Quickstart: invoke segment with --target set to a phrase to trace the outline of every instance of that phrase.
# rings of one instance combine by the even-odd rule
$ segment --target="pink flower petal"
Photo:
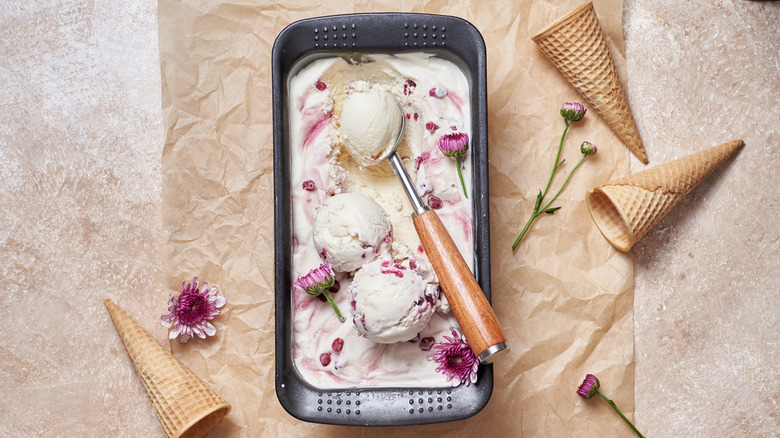
[[[216,333],[216,329],[212,324],[207,322],[204,326],[204,331],[206,335],[210,336],[214,336]]]

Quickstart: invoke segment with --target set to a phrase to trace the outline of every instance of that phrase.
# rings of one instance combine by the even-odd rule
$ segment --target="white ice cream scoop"
[[[357,163],[363,166],[369,166],[381,162],[393,151],[396,144],[397,134],[404,123],[403,113],[399,106],[393,94],[389,91],[373,88],[365,91],[353,92],[346,100],[342,108],[340,119],[340,130],[342,142],[349,153]]]
[[[342,272],[354,271],[364,264],[374,259],[382,242],[390,240],[392,226],[389,216],[382,207],[373,200],[361,194],[355,193],[341,193],[326,199],[315,216],[314,223],[313,240],[317,251],[321,258],[330,264],[335,271]]]
[[[382,110],[400,114],[400,124],[394,123],[395,117],[388,117],[384,129],[371,128],[384,133],[391,132],[395,134],[395,141],[388,153],[387,158],[397,176],[398,175],[414,209],[413,223],[427,255],[440,281],[440,285],[467,340],[472,349],[482,363],[491,363],[503,351],[507,350],[506,338],[489,303],[454,242],[435,211],[423,203],[396,150],[404,134],[405,122],[402,108],[393,96],[394,110],[388,110],[384,102]],[[376,140],[377,144],[366,148],[371,150],[380,149],[382,137],[368,135],[360,141],[369,143]],[[345,122],[350,123],[342,112],[342,130]],[[365,112],[375,109],[364,108]],[[352,156],[358,161],[359,157]]]
[[[407,341],[418,335],[428,324],[436,309],[436,303],[439,297],[435,286],[429,286],[428,282],[412,269],[408,261],[398,263],[385,256],[364,265],[356,273],[348,291],[354,324],[358,332],[377,343],[394,343]]]

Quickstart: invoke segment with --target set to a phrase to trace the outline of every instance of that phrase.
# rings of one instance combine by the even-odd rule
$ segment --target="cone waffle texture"
[[[133,361],[147,391],[165,433],[169,437],[201,437],[214,427],[229,411],[231,406],[217,394],[204,382],[165,349],[143,328],[108,298],[105,304],[129,355]]]
[[[617,74],[615,65],[604,38],[593,5],[589,2],[579,7],[551,25],[532,38],[563,75],[600,115],[632,153],[646,164],[648,159],[634,121],[626,95]]]
[[[716,169],[740,147],[745,143],[741,140],[735,140],[688,156],[675,161],[651,168],[597,188],[588,193],[586,199],[592,218],[602,233],[613,246],[622,251],[627,251],[655,225],[696,186]]]

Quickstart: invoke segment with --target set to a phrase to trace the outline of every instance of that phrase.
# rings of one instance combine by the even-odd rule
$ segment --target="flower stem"
[[[464,193],[464,197],[468,199],[468,195],[467,195],[465,183],[463,178],[461,169],[462,165],[462,162],[460,157],[456,157],[456,162],[457,172],[461,182]]]
[[[332,298],[332,297],[328,291],[323,291],[323,293],[337,315],[340,321],[344,323],[345,319],[342,315],[338,307]]]
[[[549,208],[552,203],[556,200],[563,190],[576,170],[581,166],[585,159],[586,159],[587,155],[583,155],[581,159],[578,163],[572,170],[567,177],[563,184],[555,195],[544,207],[540,208],[539,212],[542,212]]]
[[[534,211],[529,219],[526,224],[522,231],[517,238],[512,247],[513,252],[515,250],[526,233],[535,219],[540,215],[537,211]]]
[[[645,438],[637,429],[632,423],[631,421],[626,418],[613,401],[600,392],[601,391],[596,390],[596,394],[597,394],[608,403],[619,416],[623,419],[625,423],[627,423],[636,434],[639,438]]]
[[[555,173],[557,171],[561,164],[559,161],[563,143],[571,122],[567,119],[565,119],[565,128],[562,134],[558,149],[556,155],[554,165],[545,188],[542,194],[542,199],[546,195],[549,189]]]
[[[561,167],[560,157],[564,141],[571,122],[567,119],[564,119],[565,123],[565,127],[560,140],[555,159],[554,165],[551,172],[544,190],[540,195],[539,205],[547,194],[551,185],[555,172]],[[512,250],[515,250],[535,219],[544,212],[555,199],[554,197],[544,208],[534,210],[522,231],[512,246]],[[556,198],[563,188],[562,186],[557,195],[556,193]],[[570,173],[569,178],[572,177]]]

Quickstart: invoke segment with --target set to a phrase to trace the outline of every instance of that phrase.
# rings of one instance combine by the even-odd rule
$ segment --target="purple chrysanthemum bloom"
[[[465,197],[468,198],[466,188],[461,169],[462,165],[462,157],[468,149],[469,145],[469,138],[468,134],[461,132],[453,132],[441,136],[438,141],[439,148],[444,156],[456,159],[456,167],[459,178],[461,182]]]
[[[320,266],[311,270],[305,275],[299,276],[294,285],[306,291],[308,294],[313,296],[324,295],[337,315],[340,321],[345,321],[338,307],[330,295],[329,290],[335,283],[335,276],[329,264],[321,264]]]
[[[596,154],[598,148],[593,144],[585,140],[582,144],[580,149],[582,154],[586,155],[592,155]]]
[[[453,387],[458,386],[463,383],[467,386],[477,381],[477,371],[479,364],[478,359],[464,338],[452,327],[452,337],[444,336],[445,341],[439,342],[435,344],[427,358],[433,360],[439,364],[435,371],[445,374],[449,383],[450,381]]]
[[[453,158],[461,157],[468,149],[469,145],[469,138],[468,134],[461,132],[453,132],[441,136],[438,141],[439,148],[445,156]]]
[[[587,111],[584,106],[579,103],[573,103],[567,102],[562,105],[560,112],[561,116],[565,119],[570,122],[575,122],[581,120],[585,115]]]
[[[578,388],[577,393],[581,398],[589,399],[596,395],[597,391],[600,386],[600,382],[595,376],[591,374],[587,374],[582,384]]]
[[[161,323],[164,327],[173,329],[169,332],[169,339],[174,339],[178,336],[181,343],[186,343],[190,338],[197,336],[203,339],[216,333],[216,329],[209,321],[221,313],[219,309],[226,304],[226,298],[218,295],[218,288],[214,286],[209,287],[207,283],[198,284],[198,278],[194,277],[191,283],[182,282],[180,295],[171,297],[167,314],[162,315]]]

